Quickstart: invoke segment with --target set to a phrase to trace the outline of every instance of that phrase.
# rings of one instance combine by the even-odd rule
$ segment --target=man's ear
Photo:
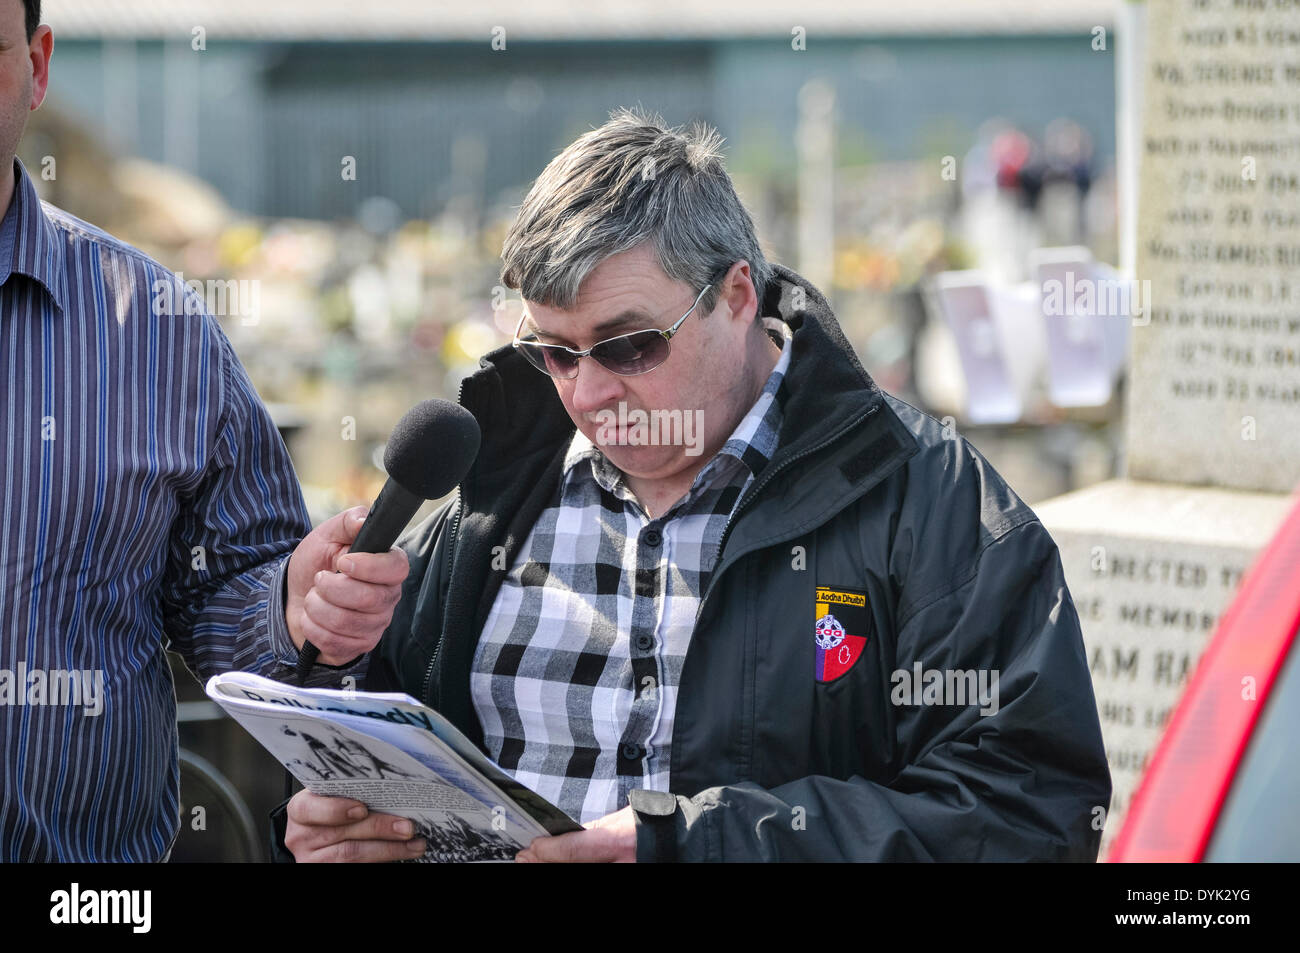
[[[721,296],[721,300],[726,300],[733,320],[737,320],[746,310],[750,300],[755,298],[748,262],[742,260],[733,264],[732,268],[723,282]],[[761,324],[759,314],[761,302],[755,301],[753,320]]]
[[[50,62],[54,44],[54,40],[51,28],[47,25],[42,24],[36,30],[29,45],[29,51],[32,67],[32,98],[29,109],[34,111],[42,104],[48,87]]]

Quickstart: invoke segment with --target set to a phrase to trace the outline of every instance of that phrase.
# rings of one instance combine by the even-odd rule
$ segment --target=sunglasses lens
[[[648,372],[663,363],[669,352],[669,343],[659,331],[648,330],[616,338],[598,345],[592,351],[592,355],[600,364],[616,374],[627,376]]]
[[[529,342],[520,342],[517,347],[533,365],[548,375],[563,379],[573,378],[576,374],[578,359],[563,349],[544,346]]]

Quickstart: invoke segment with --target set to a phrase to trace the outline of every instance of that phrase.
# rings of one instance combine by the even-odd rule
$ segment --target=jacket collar
[[[783,420],[774,463],[820,445],[848,426],[852,419],[871,415],[883,402],[883,394],[860,363],[824,296],[808,280],[778,263],[765,292],[760,313],[781,317],[793,331],[791,364],[777,395],[783,406]],[[460,402],[478,418],[482,431],[481,450],[462,488],[466,505],[472,509],[482,493],[489,498],[507,488],[521,468],[530,469],[542,459],[549,460],[573,435],[575,427],[551,383],[508,344],[480,358],[480,370],[462,381]]]
[[[14,158],[14,189],[9,208],[0,224],[0,284],[6,283],[13,274],[22,274],[39,282],[48,292],[60,311],[64,311],[67,293],[64,249],[56,228],[47,216],[31,179],[20,160]]]

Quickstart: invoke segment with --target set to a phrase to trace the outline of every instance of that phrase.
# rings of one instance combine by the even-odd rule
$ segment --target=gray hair
[[[658,115],[622,107],[602,126],[580,136],[549,163],[532,186],[503,242],[501,279],[507,287],[519,290],[524,299],[565,310],[574,307],[582,281],[602,260],[650,240],[664,273],[697,289],[713,284],[735,261],[746,260],[760,305],[772,270],[760,248],[751,217],[739,199],[721,158],[722,137],[710,126],[698,121],[685,132],[679,127],[669,129]],[[711,288],[701,301],[700,315],[708,315],[717,303],[717,288]]]

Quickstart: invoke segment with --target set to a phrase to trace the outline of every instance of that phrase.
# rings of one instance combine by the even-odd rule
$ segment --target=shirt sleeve
[[[285,445],[223,332],[207,313],[192,319],[204,321],[211,355],[207,375],[216,397],[210,450],[201,478],[192,491],[179,499],[162,590],[164,633],[200,681],[229,670],[247,671],[286,681],[294,677],[298,653],[289,635],[284,613],[287,564],[295,546],[312,529],[297,479]],[[340,667],[316,664],[308,676],[307,685],[337,685],[344,676],[364,677],[368,654]]]
[[[636,812],[638,860],[767,861],[783,860],[894,861],[1095,861],[1112,790],[1078,618],[1068,592],[1056,545],[1035,519],[1016,528],[984,548],[974,572],[951,591],[916,609],[898,633],[898,668],[906,670],[922,659],[926,668],[996,670],[999,674],[996,711],[941,705],[901,705],[897,733],[904,763],[887,785],[858,776],[842,779],[810,775],[768,790],[749,782],[710,788],[659,811]]]

